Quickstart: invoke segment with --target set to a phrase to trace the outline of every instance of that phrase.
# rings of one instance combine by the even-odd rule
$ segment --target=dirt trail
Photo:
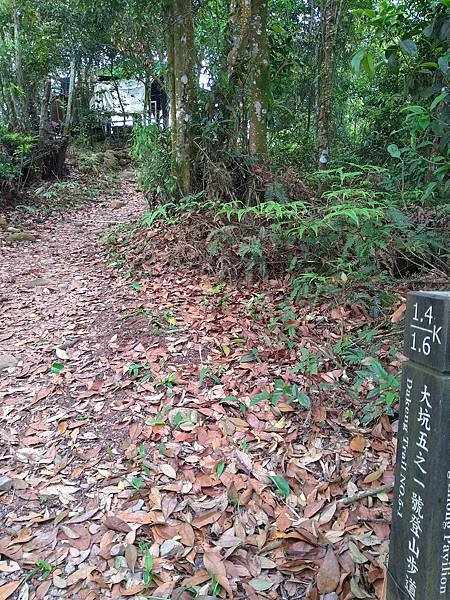
[[[86,210],[54,217],[29,229],[38,241],[0,246],[0,356],[18,363],[0,372],[0,598],[40,599],[58,597],[84,599],[135,597],[175,598],[185,600],[195,597],[276,598],[319,598],[313,585],[318,569],[326,590],[337,590],[339,600],[349,600],[360,587],[381,593],[389,527],[389,498],[385,493],[346,509],[335,503],[346,495],[392,481],[394,445],[388,419],[377,426],[373,447],[366,441],[369,431],[345,422],[334,392],[325,398],[318,384],[324,381],[339,388],[342,371],[321,363],[318,375],[289,371],[302,357],[301,351],[339,338],[330,324],[335,318],[337,332],[342,326],[342,316],[322,307],[301,309],[296,326],[302,340],[297,349],[282,332],[282,324],[269,328],[285,295],[284,282],[271,281],[264,286],[267,295],[258,312],[253,300],[258,286],[221,286],[213,277],[199,276],[186,266],[170,267],[164,260],[164,238],[146,248],[150,273],[140,281],[111,265],[98,232],[112,222],[129,223],[147,207],[130,174],[125,174],[115,196],[102,199]],[[313,390],[311,411],[287,401],[292,387]],[[256,394],[283,380],[288,383],[275,403],[266,395],[253,403]],[[366,317],[348,309],[349,328]],[[116,200],[123,200],[125,206],[111,210]]]
[[[37,241],[33,243],[6,245],[1,246],[0,277],[2,281],[0,351],[12,354],[22,361],[21,380],[28,376],[36,362],[51,362],[56,346],[67,343],[74,345],[84,357],[76,363],[87,363],[83,347],[92,350],[98,342],[98,337],[114,309],[118,294],[124,294],[123,301],[132,296],[128,287],[106,263],[105,251],[99,239],[100,231],[110,224],[130,222],[145,210],[145,199],[137,190],[130,176],[124,179],[123,186],[115,197],[126,196],[126,203],[119,209],[111,210],[111,201],[107,197],[87,210],[63,215],[27,230],[37,236]],[[26,404],[30,397],[21,395],[21,400]],[[42,377],[38,383],[50,382],[49,378]]]

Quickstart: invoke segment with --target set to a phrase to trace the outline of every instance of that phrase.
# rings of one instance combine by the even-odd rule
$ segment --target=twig
[[[364,498],[377,495],[384,492],[388,492],[392,490],[394,486],[394,483],[390,483],[376,488],[372,488],[368,490],[361,492],[347,498],[346,498],[338,503],[342,506],[347,506]]]

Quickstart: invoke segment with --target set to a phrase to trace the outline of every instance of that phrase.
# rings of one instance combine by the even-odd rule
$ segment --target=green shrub
[[[9,131],[3,124],[0,124],[0,191],[5,191],[14,193],[22,184],[32,167],[32,155],[35,148],[36,138],[32,136]]]
[[[178,202],[164,202],[145,215],[144,222],[151,227],[161,222],[175,226],[182,220],[187,228],[192,221],[197,225],[196,241],[205,245],[204,253],[213,265],[233,265],[233,272],[240,271],[249,279],[269,277],[286,271],[292,274],[292,298],[296,299],[312,291],[317,292],[337,276],[344,284],[349,277],[360,280],[384,271],[394,276],[408,274],[426,266],[446,269],[445,218],[443,205],[429,206],[426,216],[415,195],[407,197],[391,191],[381,184],[386,176],[386,170],[377,168],[369,169],[350,165],[345,169],[341,167],[318,174],[327,190],[320,199],[304,200],[287,200],[281,191],[271,190],[267,199],[250,206],[241,201],[223,202],[216,200],[207,200],[200,194],[187,197]],[[215,271],[223,275],[223,269],[219,268]]]
[[[171,172],[171,148],[169,132],[162,130],[155,124],[145,125],[135,125],[133,129],[133,144],[132,155],[139,160],[139,164],[138,177],[140,186],[146,195],[151,206],[158,202],[166,202],[175,195],[176,189],[176,181]]]

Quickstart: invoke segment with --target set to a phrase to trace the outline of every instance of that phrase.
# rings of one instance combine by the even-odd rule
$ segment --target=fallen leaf
[[[7,600],[17,589],[21,584],[23,582],[20,580],[18,581],[13,581],[4,585],[3,584],[0,588],[0,600]]]
[[[366,476],[363,481],[365,482],[363,483],[371,483],[381,478],[384,472],[384,468],[380,466],[380,468]]]
[[[365,438],[360,435],[357,435],[352,439],[350,443],[350,447],[354,452],[358,452],[359,453],[364,451],[366,444]]]
[[[120,589],[120,593],[121,595],[126,597],[131,596],[135,596],[139,594],[147,587],[144,583],[139,583],[126,588],[122,587],[118,588]]]
[[[318,591],[322,594],[330,593],[336,590],[340,580],[340,567],[331,545],[328,549],[317,574],[317,585]]]
[[[390,321],[391,319],[391,323],[397,323],[401,321],[404,317],[406,310],[406,305],[407,304],[403,303],[395,311],[392,315]]]
[[[106,528],[114,531],[128,533],[132,529],[126,522],[119,518],[114,516],[108,516],[104,518],[103,522]]]
[[[63,360],[68,360],[69,358],[69,356],[67,352],[63,349],[58,347],[55,351],[57,357]]]
[[[86,579],[91,575],[92,571],[96,570],[98,568],[94,565],[85,565],[80,568],[70,575],[68,576],[67,581],[67,586],[69,587],[74,584]]]
[[[160,471],[167,476],[172,479],[176,479],[177,475],[175,470],[171,465],[167,464],[164,464],[160,465]]]
[[[274,583],[275,582],[268,579],[257,578],[255,578],[249,581],[250,586],[257,591],[266,591],[271,588],[274,584]]]
[[[219,520],[223,513],[222,511],[217,511],[213,510],[199,515],[198,517],[194,518],[192,522],[192,526],[198,529],[202,528],[206,525],[211,524]]]
[[[138,554],[136,547],[134,545],[128,544],[125,550],[125,558],[130,569],[132,573],[134,573],[136,562],[137,562]]]
[[[206,569],[210,573],[215,577],[217,581],[224,589],[229,597],[233,599],[233,594],[228,580],[224,563],[219,553],[215,551],[211,550],[206,550],[203,557],[204,564]]]

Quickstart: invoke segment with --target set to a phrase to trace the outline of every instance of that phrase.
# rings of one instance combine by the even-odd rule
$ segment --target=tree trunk
[[[267,24],[268,0],[251,0],[251,19],[253,34],[251,45],[252,75],[252,93],[250,113],[249,147],[250,155],[264,159],[267,155],[267,115],[269,106],[270,92],[269,58],[267,34]]]
[[[8,122],[19,130],[24,131],[26,129],[23,116],[23,109],[16,91],[17,85],[15,59],[13,56],[12,68],[5,78],[4,87],[5,85],[5,97],[7,102],[8,108],[11,112],[11,117]],[[2,35],[2,40],[4,46],[9,45],[14,46],[14,41],[8,31],[6,29],[2,32],[0,29],[0,35]]]
[[[188,195],[193,190],[195,156],[196,154],[194,140],[197,121],[196,93],[197,85],[195,75],[195,61],[194,32],[191,0],[173,0],[174,14],[173,26],[174,30],[173,55],[174,79],[174,86],[176,110],[176,169],[178,186],[182,195]]]
[[[39,141],[41,145],[45,143],[48,133],[48,111],[50,99],[52,81],[48,79],[45,85],[43,96],[41,104],[40,116],[39,125]]]
[[[177,111],[175,85],[175,58],[174,40],[175,28],[174,23],[175,19],[174,0],[167,0],[167,63],[167,74],[169,99],[170,105],[170,124],[171,146],[171,154],[172,174],[176,177],[177,147]]]
[[[13,109],[14,120],[19,130],[25,131],[25,125],[23,119],[23,114],[21,105],[18,97],[14,88],[10,87],[8,91],[11,105],[12,105]]]
[[[70,65],[70,69],[69,88],[67,106],[65,120],[63,130],[63,138],[69,137],[72,124],[73,116],[75,86],[76,76],[76,61],[75,57],[72,57]]]
[[[230,5],[229,28],[229,33],[231,45],[227,58],[224,79],[226,88],[220,89],[218,101],[219,107],[219,118],[223,124],[223,133],[219,137],[219,143],[223,143],[223,147],[232,152],[237,150],[240,136],[240,124],[242,120],[241,110],[244,105],[243,99],[244,95],[245,80],[248,72],[248,49],[250,38],[251,10],[251,0],[232,0]],[[247,140],[248,133],[246,130],[244,140]]]
[[[20,19],[16,3],[14,1],[13,6],[14,39],[14,72],[17,85],[20,89],[20,98],[17,99],[21,113],[19,121],[23,122],[23,129],[28,132],[31,132],[29,105],[28,98],[28,90],[24,80],[21,55],[20,28]]]
[[[49,117],[48,112],[50,100],[52,83],[50,79],[48,79],[45,84],[40,110],[38,140],[38,153],[35,162],[41,173],[45,177],[51,174],[54,167],[52,163],[53,154],[50,147],[51,143],[49,139]]]
[[[319,100],[318,119],[319,166],[320,171],[326,169],[330,151],[331,133],[332,95],[333,77],[334,57],[338,25],[342,4],[342,0],[324,0],[322,12],[322,28],[323,34],[322,45],[321,91]]]
[[[0,83],[2,99],[3,104],[6,106],[6,120],[9,125],[14,129],[17,125],[16,114],[12,100],[9,92],[8,85],[1,77],[0,79]]]

